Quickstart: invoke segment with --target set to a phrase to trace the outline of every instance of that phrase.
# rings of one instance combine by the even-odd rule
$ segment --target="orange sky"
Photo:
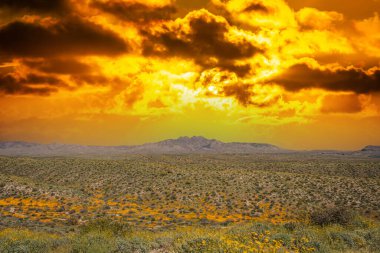
[[[357,149],[369,144],[380,145],[380,80],[380,0],[371,0],[343,2],[339,0],[225,0],[143,0],[2,0],[0,4],[0,140],[20,140],[46,143],[55,142],[102,145],[138,144],[186,135],[200,135],[225,141],[264,142],[295,149]]]

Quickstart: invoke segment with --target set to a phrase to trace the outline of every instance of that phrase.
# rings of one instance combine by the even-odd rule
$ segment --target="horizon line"
[[[43,142],[23,140],[0,140],[0,143],[26,143],[42,145],[51,145],[55,144],[64,145],[83,146],[92,147],[134,147],[148,144],[152,144],[166,141],[171,140],[178,140],[182,138],[186,138],[190,139],[195,138],[202,138],[206,140],[212,141],[216,141],[221,142],[226,144],[231,143],[254,144],[258,144],[269,145],[277,147],[283,150],[290,151],[347,151],[358,151],[363,149],[367,147],[375,146],[380,146],[380,144],[369,144],[365,145],[358,149],[335,149],[329,148],[323,149],[325,148],[307,149],[294,149],[284,148],[279,145],[266,142],[232,141],[224,141],[214,138],[209,138],[199,135],[194,135],[192,136],[180,136],[176,138],[169,138],[163,139],[156,141],[143,142],[138,144],[132,144],[110,145],[84,144],[77,143],[59,142],[54,141],[52,142]]]

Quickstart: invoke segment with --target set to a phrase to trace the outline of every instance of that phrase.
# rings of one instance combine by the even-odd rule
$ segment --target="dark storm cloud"
[[[164,25],[162,30],[158,32],[152,33],[145,31],[141,32],[146,38],[143,44],[143,53],[147,56],[176,56],[194,59],[197,64],[207,68],[214,67],[218,67],[232,71],[236,70],[241,74],[246,74],[249,70],[249,66],[235,66],[234,61],[251,57],[261,51],[250,42],[243,38],[232,40],[228,38],[228,32],[230,28],[227,22],[222,22],[216,19],[213,15],[206,11],[200,11],[197,15],[191,14],[184,19],[182,26],[174,28]],[[191,31],[186,30],[187,21]],[[216,58],[216,62],[209,58]],[[163,51],[158,48],[165,47]]]
[[[119,81],[116,79],[111,79],[101,75],[95,74],[88,74],[82,73],[84,74],[76,74],[71,76],[71,80],[75,82],[78,85],[90,84],[91,85],[105,85]]]
[[[54,77],[50,76],[43,76],[39,75],[31,74],[25,77],[20,78],[16,78],[16,77],[10,74],[4,74],[0,76],[0,93],[7,94],[27,94],[44,95],[48,95],[53,92],[57,91],[59,87],[66,86],[62,81]]]
[[[69,10],[69,5],[68,0],[0,0],[0,8],[7,10],[11,12],[16,12],[37,13],[53,13],[62,14]]]
[[[265,13],[269,12],[268,8],[262,4],[260,3],[253,3],[251,4],[244,9],[245,12],[252,12],[256,11],[265,12]]]
[[[308,88],[320,88],[332,91],[350,91],[361,94],[380,91],[380,70],[375,71],[372,75],[370,75],[359,69],[340,69],[335,71],[329,70],[312,69],[305,64],[299,64],[291,67],[281,75],[271,80],[283,86],[288,90],[295,91]]]
[[[43,60],[33,60],[25,61],[24,63],[28,66],[32,68],[46,73],[63,74],[83,74],[88,72],[92,70],[90,66],[80,62],[73,59],[45,59]]]
[[[251,96],[252,98],[253,94],[254,93],[250,92],[250,86],[248,85],[232,85],[230,86],[225,86],[223,89],[225,95],[235,97],[238,102],[239,100],[239,103],[245,106],[247,106],[252,103],[251,100]]]
[[[241,64],[236,64],[232,61],[221,61],[223,62],[219,62],[218,67],[219,67],[223,70],[227,70],[236,73],[238,76],[243,77],[248,74],[251,70],[251,66],[249,64],[245,64],[239,65]],[[209,66],[212,67],[212,66],[213,65]]]
[[[224,95],[229,97],[233,97],[242,105],[246,107],[249,106],[263,107],[267,107],[277,103],[280,98],[280,96],[275,96],[272,98],[268,100],[264,101],[255,101],[255,97],[256,93],[252,91],[253,84],[236,84],[235,85],[231,85],[223,87],[223,93]]]
[[[165,20],[170,19],[172,15],[176,12],[176,8],[170,5],[157,7],[145,5],[140,3],[127,2],[121,1],[111,1],[107,2],[96,2],[92,5],[105,12],[112,14],[117,17],[121,19],[126,21],[137,22],[147,22],[155,20]]]
[[[102,55],[114,55],[126,52],[128,47],[124,41],[114,33],[89,22],[78,19],[71,18],[60,22],[49,27],[45,27],[37,24],[18,21],[10,23],[0,28],[0,56],[15,57],[39,57],[65,55],[89,55],[93,54]]]

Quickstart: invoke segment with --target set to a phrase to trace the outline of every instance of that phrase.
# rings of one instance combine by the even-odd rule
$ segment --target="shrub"
[[[262,223],[257,223],[255,224],[251,227],[251,231],[259,233],[264,233],[266,231],[270,230],[270,226],[266,224]]]
[[[142,239],[139,238],[127,239],[118,238],[116,241],[116,248],[115,252],[121,252],[140,253],[146,253],[150,251],[150,243],[147,242]]]
[[[191,240],[190,240],[181,245],[181,246],[178,250],[179,253],[219,253],[225,252],[223,249],[221,241],[216,239],[208,238],[199,238]]]
[[[380,249],[380,229],[378,228],[376,229],[375,229],[366,233],[364,237],[370,247],[371,251],[372,249],[374,253],[375,252]]]
[[[155,246],[156,244],[157,248],[160,248],[167,249],[172,247],[173,244],[174,246],[174,239],[170,237],[160,237],[162,238],[157,238],[155,241]]]
[[[366,244],[366,239],[362,237],[357,234],[353,233],[336,232],[332,232],[328,234],[330,238],[335,249],[336,248],[341,250],[348,249],[358,249],[364,247]]]
[[[71,252],[74,253],[90,252],[95,253],[106,253],[112,251],[113,246],[111,240],[103,235],[99,234],[91,233],[92,234],[87,234],[75,239],[72,244]]]
[[[25,253],[33,253],[46,252],[48,249],[48,244],[44,241],[36,239],[22,239],[18,240],[6,239],[0,239],[0,252],[4,252]]]
[[[91,221],[85,225],[81,227],[80,231],[83,235],[84,234],[91,232],[98,232],[103,233],[105,232],[113,234],[115,236],[121,236],[125,234],[126,233],[131,231],[131,229],[129,225],[125,223],[111,220],[112,219],[104,218],[100,218],[102,219],[98,219]]]
[[[292,232],[293,231],[300,225],[294,222],[290,222],[288,223],[287,223],[283,225],[285,229]]]
[[[347,225],[353,221],[354,217],[353,213],[345,209],[341,208],[331,208],[329,209],[322,210],[316,211],[314,211],[310,216],[311,223],[315,225],[324,226],[334,224],[342,225],[343,226]]]
[[[283,245],[288,247],[291,246],[291,236],[289,234],[285,234],[279,233],[281,234],[276,234],[271,236],[271,238],[272,240],[281,241]]]

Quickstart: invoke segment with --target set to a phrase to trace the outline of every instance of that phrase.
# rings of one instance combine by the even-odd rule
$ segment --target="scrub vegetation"
[[[380,252],[380,164],[379,159],[299,154],[226,155],[206,154],[181,155],[132,155],[108,158],[62,157],[39,158],[27,157],[0,157],[0,252]]]

